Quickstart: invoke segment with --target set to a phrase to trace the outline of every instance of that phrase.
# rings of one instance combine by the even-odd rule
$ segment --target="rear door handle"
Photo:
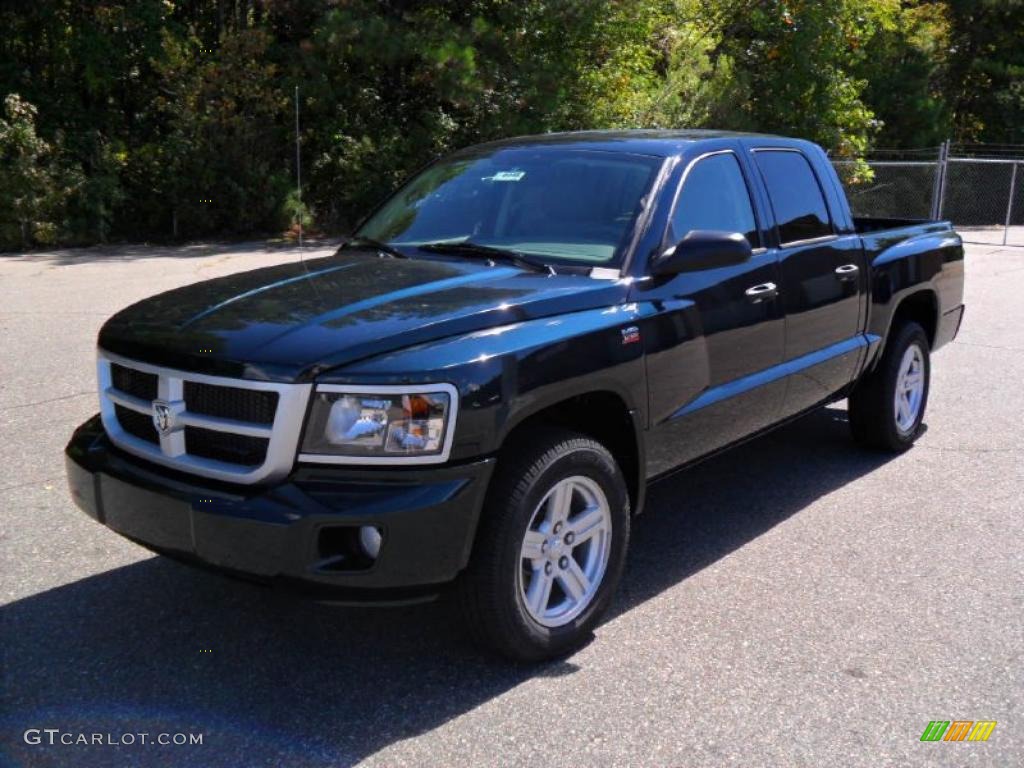
[[[846,264],[836,268],[834,272],[838,280],[839,280],[844,282],[854,280],[859,272],[859,267],[854,264]]]
[[[745,294],[748,300],[753,304],[757,304],[767,300],[775,298],[778,294],[778,290],[776,284],[767,281],[767,283],[756,285],[746,289]]]

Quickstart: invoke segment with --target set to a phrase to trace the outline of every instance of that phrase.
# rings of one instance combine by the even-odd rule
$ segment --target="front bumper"
[[[163,553],[254,579],[295,586],[324,598],[358,602],[408,600],[436,592],[438,586],[451,581],[467,563],[494,459],[426,469],[355,470],[348,468],[298,467],[287,480],[269,487],[250,487],[215,483],[161,468],[124,454],[110,443],[97,416],[77,429],[65,451],[68,481],[74,501],[86,514],[120,534]],[[359,526],[376,525],[383,534],[379,557],[371,561],[352,549]]]

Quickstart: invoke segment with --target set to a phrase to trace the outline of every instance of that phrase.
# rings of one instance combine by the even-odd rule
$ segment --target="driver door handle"
[[[745,294],[748,300],[753,304],[757,304],[767,300],[775,298],[778,294],[778,290],[777,285],[771,282],[756,285],[746,289]]]
[[[856,278],[860,268],[854,264],[846,264],[836,268],[834,272],[838,280],[843,281],[850,281]]]

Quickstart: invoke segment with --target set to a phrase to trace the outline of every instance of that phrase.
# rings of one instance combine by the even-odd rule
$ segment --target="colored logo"
[[[987,741],[996,726],[997,721],[930,721],[919,740],[923,741]]]
[[[630,326],[621,330],[622,338],[622,344],[625,345],[636,343],[640,341],[640,332],[638,326]]]

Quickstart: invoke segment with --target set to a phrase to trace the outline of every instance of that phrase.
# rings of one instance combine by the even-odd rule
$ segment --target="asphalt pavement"
[[[628,569],[614,608],[587,648],[564,660],[537,667],[509,665],[470,647],[447,603],[381,610],[350,609],[305,602],[156,557],[90,520],[73,507],[64,484],[62,450],[73,428],[96,411],[94,344],[99,325],[117,309],[159,291],[194,281],[299,258],[294,249],[247,245],[170,248],[127,247],[0,257],[0,765],[59,766],[512,766],[1018,766],[1024,759],[1024,247],[968,246],[966,316],[959,339],[935,355],[926,433],[912,450],[896,458],[860,451],[848,438],[844,405],[829,408],[651,487],[649,510],[636,521]],[[988,742],[920,742],[931,720],[996,720]],[[63,734],[98,734],[123,741],[124,734],[200,734],[203,744],[60,744]],[[52,746],[44,729],[58,729]]]

